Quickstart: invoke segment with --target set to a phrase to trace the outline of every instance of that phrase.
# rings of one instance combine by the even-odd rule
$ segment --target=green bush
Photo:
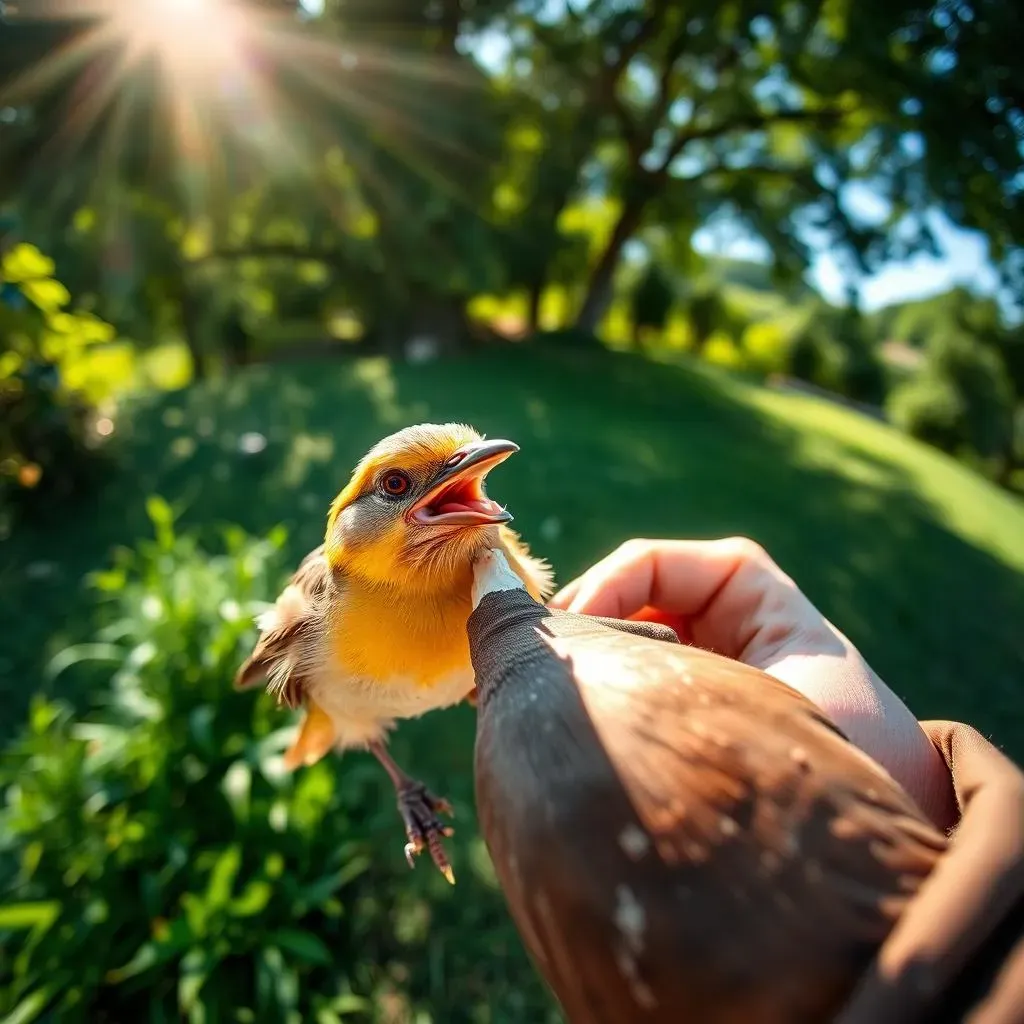
[[[827,355],[821,340],[815,332],[810,330],[803,330],[794,338],[789,355],[789,371],[794,377],[812,384],[820,384],[827,379]]]
[[[171,511],[161,500],[149,502],[157,536],[93,579],[103,599],[102,626],[89,644],[64,651],[52,664],[52,673],[113,669],[104,686],[96,676],[96,709],[79,721],[55,701],[36,699],[26,733],[5,755],[0,780],[6,795],[0,823],[0,1019],[22,1022],[262,1021],[331,1023],[344,1020],[477,1022],[549,1019],[550,1005],[526,967],[494,888],[476,892],[473,874],[463,869],[454,891],[424,864],[414,873],[400,865],[402,839],[392,795],[369,757],[331,758],[293,775],[282,771],[281,754],[289,739],[291,720],[266,697],[231,691],[230,680],[253,635],[252,616],[283,581],[279,556],[284,531],[256,541],[234,528],[224,531],[224,551],[212,556],[174,530]]]
[[[920,439],[951,453],[969,456],[976,460],[991,460],[1011,453],[1014,445],[1014,392],[1000,354],[955,329],[932,336],[928,345],[928,362],[918,376],[894,391],[889,402],[889,411],[894,423]]]
[[[858,402],[880,405],[886,397],[886,379],[882,365],[875,350],[869,342],[862,318],[855,310],[837,310],[819,303],[794,340],[789,353],[790,372],[796,377],[830,390]]]
[[[784,372],[791,359],[791,342],[781,325],[768,321],[761,321],[748,325],[742,336],[742,350],[748,364],[753,370],[763,376]]]
[[[964,405],[955,383],[930,373],[922,373],[892,391],[887,404],[887,412],[894,425],[920,440],[948,452],[954,451],[961,442]]]
[[[98,480],[106,463],[99,456],[105,434],[95,429],[96,413],[88,395],[74,384],[92,347],[113,340],[114,328],[88,313],[68,311],[71,296],[60,282],[53,278],[54,263],[33,246],[22,243],[5,254],[0,262],[0,515],[5,532],[17,514],[36,519],[41,514],[81,495]]]
[[[671,279],[659,264],[652,262],[633,290],[630,296],[630,309],[634,335],[634,344],[638,344],[641,336],[648,333],[660,335],[664,332],[676,297]]]

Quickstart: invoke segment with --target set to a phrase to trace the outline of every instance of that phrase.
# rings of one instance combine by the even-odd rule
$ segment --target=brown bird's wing
[[[235,689],[246,689],[267,681],[269,691],[290,708],[297,708],[303,701],[304,671],[310,651],[322,626],[325,607],[332,583],[332,574],[322,543],[304,558],[273,606],[260,620],[261,634],[251,654],[239,668],[234,681]]]
[[[698,649],[654,642],[557,614],[531,620],[523,605],[523,650],[506,662],[493,691],[478,670],[477,792],[481,826],[518,927],[573,1024],[609,1024],[626,1020],[649,1024],[797,1024],[830,1019],[943,849],[945,842],[888,774],[854,748],[809,700],[762,672]]]

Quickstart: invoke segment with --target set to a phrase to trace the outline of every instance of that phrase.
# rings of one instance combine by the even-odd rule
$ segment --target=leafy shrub
[[[729,335],[721,331],[716,331],[708,337],[701,352],[703,358],[713,365],[736,370],[745,369],[747,365],[743,352],[733,341]]]
[[[784,330],[779,324],[765,321],[750,324],[743,333],[742,342],[742,349],[749,366],[764,375],[783,372],[786,368],[790,358],[790,342]]]
[[[878,405],[884,401],[886,394],[886,379],[879,356],[868,340],[863,318],[854,309],[837,310],[822,304],[816,304],[807,322],[794,340],[789,353],[789,367],[793,376],[837,393],[855,401]]]
[[[664,270],[656,263],[652,262],[633,290],[630,297],[630,309],[635,341],[639,340],[642,334],[649,332],[659,334],[664,333],[675,299],[675,294],[671,280]]]
[[[842,345],[839,367],[840,386],[843,394],[854,400],[877,406],[884,402],[886,395],[886,377],[880,360],[875,352],[860,338],[855,338]]]
[[[999,353],[955,329],[932,336],[928,345],[928,363],[918,376],[892,394],[889,407],[893,421],[913,435],[950,453],[967,453],[983,460],[1011,453],[1014,442],[1014,394],[1004,363]]]
[[[54,263],[31,245],[19,245],[6,254],[0,264],[0,510],[38,515],[39,511],[81,493],[97,480],[103,462],[97,457],[105,434],[95,429],[96,414],[88,395],[78,385],[86,381],[81,372],[83,353],[92,345],[112,340],[114,328],[88,313],[67,311],[70,294],[53,276]]]
[[[731,326],[729,310],[719,289],[711,285],[703,285],[693,289],[685,304],[686,312],[694,339],[695,348],[700,352],[716,331],[725,331]]]
[[[822,341],[815,331],[805,330],[799,333],[792,343],[789,360],[789,371],[795,377],[809,383],[821,385],[828,377],[828,356]]]
[[[255,541],[234,527],[224,532],[224,552],[211,556],[192,539],[176,535],[169,507],[157,499],[149,504],[157,535],[93,580],[103,599],[103,624],[90,643],[57,656],[54,673],[112,665],[113,677],[98,691],[97,708],[78,722],[58,702],[36,699],[27,731],[3,760],[0,782],[7,794],[0,821],[0,1018],[7,1020],[229,1022],[445,1021],[544,1021],[552,1011],[527,965],[496,891],[464,870],[454,891],[427,865],[412,873],[400,865],[402,836],[389,787],[369,757],[330,758],[293,775],[282,771],[281,755],[290,737],[291,721],[266,698],[233,692],[229,681],[253,635],[252,616],[283,581],[279,557],[284,531]]]
[[[964,409],[962,399],[954,383],[932,374],[922,373],[894,390],[887,401],[887,412],[894,425],[922,441],[949,452],[954,451],[960,442]]]

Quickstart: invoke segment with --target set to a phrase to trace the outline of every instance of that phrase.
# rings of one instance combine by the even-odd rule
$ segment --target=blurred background
[[[560,1020],[523,954],[475,827],[472,779],[473,713],[466,707],[401,726],[395,756],[457,806],[453,889],[425,864],[408,871],[390,785],[372,759],[354,753],[287,776],[280,761],[294,721],[261,695],[232,693],[230,679],[255,635],[251,620],[321,534],[328,505],[358,458],[379,437],[413,421],[458,419],[522,445],[489,486],[563,583],[629,536],[751,536],[762,542],[920,716],[967,719],[1018,759],[1024,757],[1024,19],[1015,0],[678,0],[238,0],[1,0],[0,15],[0,736],[0,1017],[7,1021],[521,1024]]]

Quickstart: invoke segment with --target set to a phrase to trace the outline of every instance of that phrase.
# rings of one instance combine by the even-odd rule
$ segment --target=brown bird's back
[[[519,621],[513,670],[488,640],[478,611],[470,621],[479,696],[476,766],[480,823],[518,928],[572,1024],[686,1024],[797,1024],[830,1020],[945,847],[945,840],[888,774],[855,748],[806,698],[758,670],[676,642],[670,630],[644,623],[617,623],[614,630],[601,621],[545,610],[520,591],[501,595]]]

